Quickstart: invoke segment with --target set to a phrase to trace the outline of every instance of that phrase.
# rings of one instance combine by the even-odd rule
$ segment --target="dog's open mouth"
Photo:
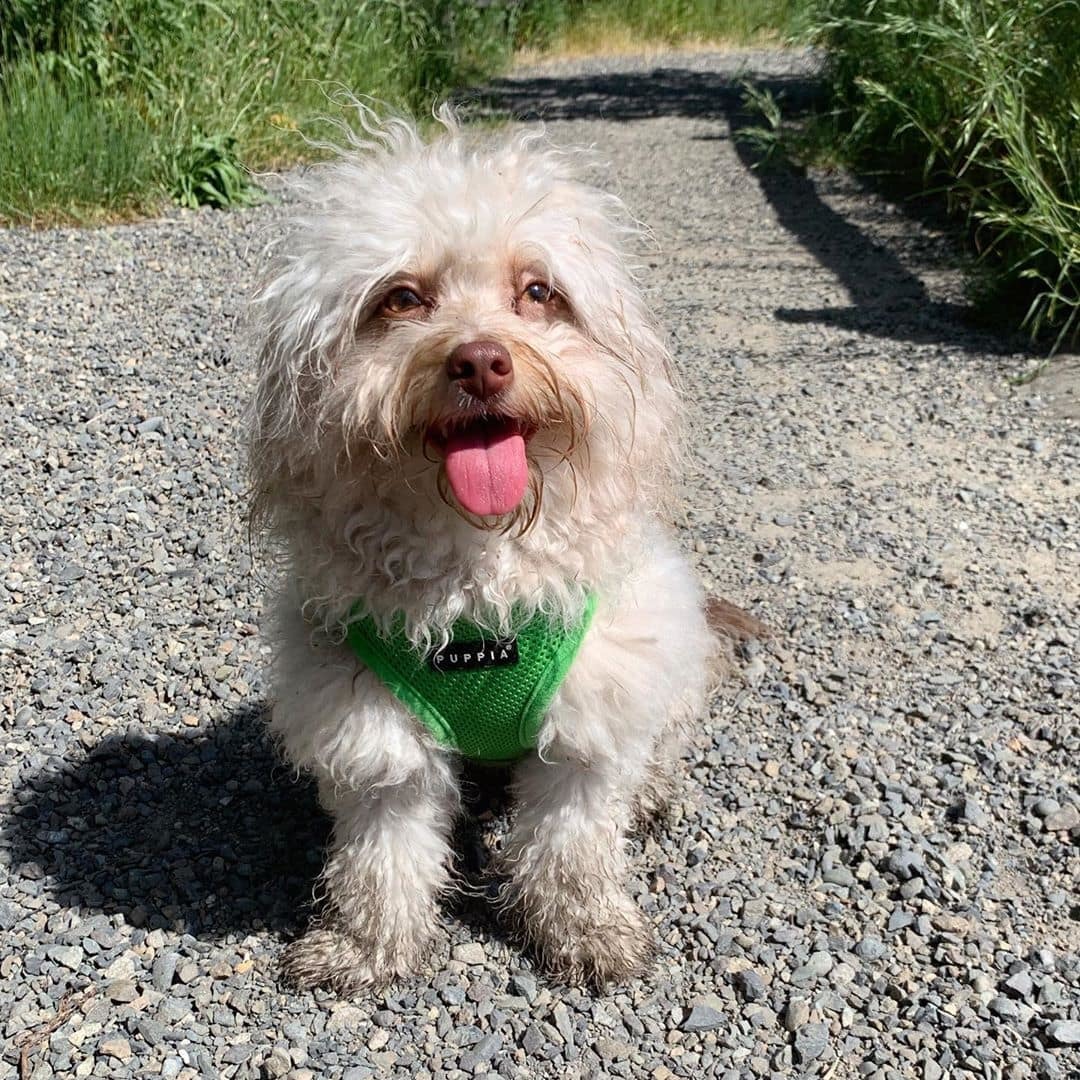
[[[532,430],[516,418],[495,415],[470,418],[458,422],[433,426],[427,433],[426,441],[444,455],[447,478],[457,500],[467,512],[480,516],[502,515],[513,511],[523,499],[528,483],[529,473],[525,447]]]

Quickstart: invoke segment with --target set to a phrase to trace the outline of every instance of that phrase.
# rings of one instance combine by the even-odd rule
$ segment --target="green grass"
[[[520,44],[540,52],[583,53],[636,49],[645,46],[686,45],[719,43],[742,44],[778,40],[797,31],[807,0],[565,0],[550,2],[527,4],[520,32]]]
[[[810,14],[811,37],[827,50],[828,108],[803,129],[816,153],[862,170],[898,177],[909,189],[938,194],[966,223],[980,260],[972,277],[974,297],[986,308],[1015,311],[1015,319],[1057,349],[1080,332],[1080,0],[816,0]]]
[[[148,211],[170,197],[184,203],[236,204],[251,197],[242,163],[255,170],[297,159],[309,150],[296,131],[332,109],[326,94],[340,86],[422,113],[451,86],[499,66],[510,49],[508,10],[457,0],[69,0],[0,0],[0,219],[10,222],[92,221]]]
[[[449,90],[504,68],[518,48],[538,50],[711,40],[746,40],[787,28],[796,0],[626,0],[492,0],[484,5],[472,0],[0,0],[0,223],[95,222],[151,212],[169,198],[184,204],[236,205],[256,197],[246,172],[289,163],[312,152],[296,129],[311,131],[316,118],[334,110],[326,95],[342,87],[424,115]]]
[[[152,209],[159,202],[153,133],[138,110],[123,98],[107,98],[86,94],[82,78],[62,68],[49,72],[43,59],[29,58],[5,68],[3,80],[3,110],[0,114],[0,219],[24,221],[49,220],[62,208],[62,217],[80,220],[103,216],[124,216]]]

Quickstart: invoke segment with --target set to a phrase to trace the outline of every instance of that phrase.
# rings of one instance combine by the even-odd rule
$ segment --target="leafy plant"
[[[250,206],[261,200],[261,192],[251,181],[249,175],[236,156],[235,139],[229,136],[218,135],[214,136],[198,135],[176,150],[171,163],[169,193],[179,205],[190,208],[205,206],[220,208],[232,206]]]

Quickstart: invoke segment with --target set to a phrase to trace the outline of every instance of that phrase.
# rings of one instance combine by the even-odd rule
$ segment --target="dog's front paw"
[[[516,920],[524,936],[532,946],[543,966],[555,976],[569,983],[586,984],[602,989],[609,984],[624,982],[646,970],[654,952],[653,935],[644,915],[631,899],[619,891],[603,896],[584,897],[574,901],[565,896],[557,898],[548,896],[533,902],[521,896],[514,905]]]
[[[286,947],[281,962],[282,976],[285,982],[299,989],[323,987],[342,997],[352,997],[362,992],[379,989],[413,973],[419,965],[420,949],[402,949],[398,954],[387,949],[367,946],[347,932],[322,925],[313,929]]]

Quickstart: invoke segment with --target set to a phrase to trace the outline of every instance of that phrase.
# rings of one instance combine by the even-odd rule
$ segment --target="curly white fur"
[[[634,805],[660,761],[671,761],[674,733],[702,707],[711,640],[698,587],[661,521],[679,465],[679,410],[667,351],[628,268],[624,252],[635,231],[618,200],[576,179],[572,157],[549,146],[537,130],[491,139],[465,132],[444,112],[442,134],[427,142],[403,119],[381,123],[359,107],[360,132],[332,162],[312,169],[298,184],[301,205],[255,299],[253,322],[260,344],[250,450],[256,521],[279,543],[289,581],[279,600],[273,729],[295,766],[313,772],[336,823],[333,849],[324,875],[326,911],[318,926],[288,950],[285,966],[296,981],[329,983],[343,993],[392,979],[414,968],[436,930],[436,897],[448,882],[448,836],[457,801],[455,761],[341,642],[344,622],[358,608],[386,627],[398,616],[419,648],[442,642],[459,616],[503,634],[523,611],[573,623],[590,592],[600,597],[594,623],[543,724],[537,755],[521,764],[516,789],[522,801],[505,861],[508,900],[539,955],[568,977],[606,980],[638,970],[649,951],[643,918],[623,892],[623,839]],[[476,518],[457,502],[428,435],[440,424],[485,417],[492,404],[470,400],[447,374],[447,357],[457,346],[474,341],[498,341],[512,357],[515,378],[496,406],[529,427],[527,494],[515,510],[499,518]],[[424,295],[425,306],[394,318],[385,297],[403,282]],[[551,300],[534,304],[522,290],[530,280],[553,288]]]

